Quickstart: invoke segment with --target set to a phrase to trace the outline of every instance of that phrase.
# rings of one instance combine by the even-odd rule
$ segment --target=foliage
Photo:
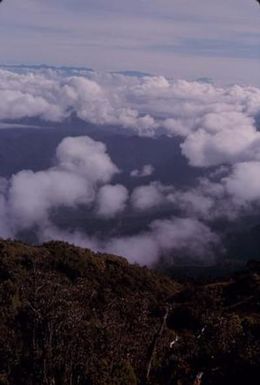
[[[258,267],[250,263],[250,270],[222,282],[198,283],[187,282],[180,284],[145,268],[128,264],[126,259],[105,254],[98,254],[60,242],[51,242],[38,247],[29,246],[18,242],[0,240],[0,385],[136,385],[147,383],[155,385],[177,385],[193,384],[198,373],[203,372],[202,385],[235,383],[237,385],[247,382],[252,385],[259,382],[260,354],[260,319],[259,308],[260,284]],[[153,350],[152,366],[148,379],[146,377],[150,351]],[[166,313],[168,308],[166,324],[162,331],[162,321]]]

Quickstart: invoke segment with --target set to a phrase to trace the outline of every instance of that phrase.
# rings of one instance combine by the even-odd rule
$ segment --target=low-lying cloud
[[[164,256],[174,262],[174,258],[182,256],[201,261],[205,261],[205,256],[208,264],[211,262],[212,254],[212,250],[219,245],[220,240],[217,235],[212,232],[209,227],[196,219],[188,218],[181,218],[171,217],[173,218],[162,220],[156,220],[151,223],[148,231],[134,236],[124,237],[110,240],[106,247],[110,252],[121,255],[127,254],[128,259],[132,262],[140,262],[149,266],[159,260],[157,259]]]
[[[0,90],[0,119],[18,119],[26,117],[37,117],[50,121],[62,121],[74,113],[81,119],[99,125],[113,125],[118,127],[118,131],[122,133],[126,129],[137,135],[153,137],[162,134],[179,137],[182,141],[181,146],[182,152],[192,166],[201,167],[216,166],[225,163],[235,163],[239,161],[258,160],[260,151],[260,138],[258,130],[260,107],[260,89],[255,87],[234,85],[226,87],[221,87],[206,83],[167,79],[161,76],[131,77],[118,74],[106,74],[86,71],[75,76],[65,76],[63,72],[51,70],[25,71],[21,73],[16,73],[1,69],[0,74],[1,85]],[[149,172],[147,168],[143,173]]]
[[[74,208],[80,205],[90,206],[95,200],[98,189],[110,181],[115,174],[119,172],[118,168],[114,165],[106,151],[106,147],[103,143],[97,142],[88,137],[69,138],[64,139],[59,145],[56,151],[56,161],[54,166],[46,170],[35,172],[28,170],[23,170],[12,176],[9,181],[3,179],[2,186],[3,184],[1,199],[6,199],[5,204],[5,210],[8,214],[9,230],[11,234],[15,234],[19,230],[27,229],[47,223],[52,210],[61,206]]]
[[[148,164],[147,164],[143,166],[142,169],[139,170],[137,169],[132,170],[130,174],[132,177],[141,178],[147,177],[152,175],[154,172],[154,167],[152,165]]]
[[[161,255],[190,255],[197,258],[211,258],[216,248],[221,249],[221,234],[216,234],[212,229],[212,223],[217,219],[233,220],[260,204],[260,135],[259,131],[260,101],[260,89],[250,86],[237,86],[220,87],[208,83],[171,80],[160,76],[130,77],[118,74],[105,74],[87,71],[69,76],[60,71],[49,70],[25,71],[22,74],[0,69],[0,119],[9,121],[32,117],[53,122],[63,122],[73,113],[84,121],[104,126],[111,125],[119,132],[156,138],[161,135],[178,138],[181,153],[190,166],[205,170],[205,176],[193,181],[190,188],[164,184],[154,176],[156,171],[152,165],[146,163],[142,168],[132,170],[128,175],[135,179],[136,185],[132,190],[114,180],[120,172],[119,167],[112,161],[105,145],[88,137],[65,138],[58,146],[53,166],[42,171],[22,170],[8,179],[0,178],[0,233],[2,237],[14,237],[22,231],[33,229],[40,241],[56,238],[67,240],[81,245],[125,255],[132,261],[148,264],[154,263]],[[135,234],[118,234],[108,237],[88,234],[79,229],[61,229],[53,220],[53,212],[61,208],[80,209],[99,220],[107,221],[129,215],[144,216],[164,208],[165,216],[147,221],[145,229]],[[145,183],[145,177],[149,177],[149,182]]]
[[[113,178],[120,172],[118,168],[112,161],[104,144],[85,136],[73,138],[69,137],[62,140],[56,150],[55,164],[51,168],[40,171],[22,170],[8,179],[1,178],[0,189],[0,210],[1,218],[0,229],[2,237],[15,237],[22,231],[32,231],[40,242],[57,238],[72,242],[82,246],[87,246],[96,250],[107,251],[127,256],[130,261],[145,264],[155,263],[161,255],[190,255],[199,259],[212,257],[212,248],[219,244],[219,237],[211,231],[209,226],[196,218],[172,216],[168,219],[154,220],[148,225],[148,229],[137,234],[124,236],[118,234],[111,237],[91,235],[76,229],[68,230],[60,228],[53,220],[53,210],[65,208],[84,210],[85,214],[105,220],[120,216],[126,209],[131,212],[151,210],[164,204],[165,199],[171,203],[170,196],[174,190],[173,186],[164,186],[157,182],[137,187],[131,193],[125,186],[118,184],[113,184]]]
[[[117,184],[115,185],[105,185],[100,188],[97,195],[97,215],[101,217],[108,218],[114,217],[116,215],[124,211],[128,198],[128,190],[122,185]]]

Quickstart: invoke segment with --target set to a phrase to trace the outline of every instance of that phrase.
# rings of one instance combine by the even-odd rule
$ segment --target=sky
[[[180,78],[189,80],[205,77],[211,78],[217,82],[227,84],[237,83],[260,86],[260,30],[259,26],[260,16],[260,6],[253,0],[89,0],[6,0],[0,5],[0,64],[41,64],[91,67],[99,71],[111,71],[134,70],[158,74],[173,78]]]

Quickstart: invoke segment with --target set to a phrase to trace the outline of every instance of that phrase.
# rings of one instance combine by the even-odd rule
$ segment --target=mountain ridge
[[[255,385],[259,380],[260,316],[259,311],[260,287],[259,263],[250,262],[247,270],[221,280],[194,282],[188,279],[180,283],[147,268],[129,264],[126,259],[108,254],[95,253],[63,242],[52,241],[39,246],[32,246],[16,241],[0,241],[0,385],[135,385],[140,384],[163,385],[171,384],[182,385],[200,383],[205,385],[216,384],[242,384],[246,380]]]

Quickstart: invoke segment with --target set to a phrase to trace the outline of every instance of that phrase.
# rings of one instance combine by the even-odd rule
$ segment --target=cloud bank
[[[119,126],[119,131],[124,128],[136,134],[146,136],[154,136],[164,133],[170,136],[178,136],[184,139],[183,152],[194,165],[211,165],[219,162],[219,157],[223,154],[227,160],[234,158],[242,151],[256,141],[256,119],[259,123],[260,88],[234,85],[227,87],[218,87],[213,84],[198,82],[188,82],[184,80],[173,80],[160,76],[131,77],[118,74],[100,73],[92,71],[74,70],[71,77],[66,71],[49,69],[28,70],[24,69],[21,73],[13,72],[1,69],[0,74],[1,85],[0,90],[1,101],[0,110],[0,119],[19,119],[25,117],[38,117],[48,121],[61,121],[70,116],[72,112],[85,121],[101,125],[112,125]],[[226,143],[222,153],[218,147],[224,132],[228,135],[236,134],[237,139],[231,150],[231,139]],[[205,163],[205,158],[209,147],[214,150],[212,158]],[[194,142],[199,144],[195,149]]]
[[[111,237],[94,235],[90,236],[85,232],[75,229],[61,229],[53,220],[53,212],[58,209],[66,208],[83,210],[85,214],[105,220],[120,216],[126,209],[131,212],[152,209],[163,204],[173,190],[172,186],[164,186],[157,182],[144,186],[137,187],[131,193],[125,186],[118,184],[113,184],[113,178],[120,172],[117,166],[112,162],[104,144],[86,136],[73,138],[69,137],[62,140],[56,150],[55,164],[51,168],[40,171],[23,170],[14,175],[9,179],[2,178],[0,182],[0,229],[2,237],[15,237],[24,231],[32,231],[40,242],[58,238],[97,250],[111,252],[127,256],[130,261],[145,264],[151,264],[156,262],[160,256],[169,254],[188,255],[201,259],[212,256],[212,250],[219,242],[218,236],[212,232],[206,224],[195,218],[173,217],[162,220],[154,220],[149,224],[147,230],[135,235],[122,236],[118,234]]]
[[[158,76],[131,77],[120,74],[108,74],[80,70],[72,75],[62,70],[40,69],[34,71],[25,69],[19,73],[0,69],[0,119],[9,121],[32,117],[51,122],[63,122],[73,113],[83,120],[104,127],[112,126],[120,134],[129,134],[156,138],[163,134],[178,140],[180,152],[191,168],[205,169],[205,177],[194,180],[191,187],[177,187],[173,184],[167,186],[154,177],[154,167],[147,163],[141,170],[136,169],[129,173],[139,184],[131,190],[113,179],[120,171],[118,165],[114,164],[104,144],[88,137],[66,138],[57,146],[54,166],[40,171],[22,170],[8,179],[0,178],[0,232],[2,237],[15,236],[20,232],[33,229],[40,241],[56,238],[64,239],[81,245],[126,255],[130,260],[151,264],[163,255],[190,254],[197,258],[211,258],[214,249],[221,248],[221,237],[212,230],[214,221],[221,218],[231,222],[260,204],[260,138],[259,133],[260,111],[260,88],[234,85],[222,87],[207,83],[168,79]],[[146,224],[146,228],[136,234],[118,234],[109,237],[87,234],[76,228],[64,230],[55,224],[53,213],[61,208],[83,209],[86,214],[104,221],[129,215],[142,216],[150,215],[151,219]],[[152,217],[163,209],[165,214],[163,218]],[[145,177],[149,177],[149,183],[145,183]]]

